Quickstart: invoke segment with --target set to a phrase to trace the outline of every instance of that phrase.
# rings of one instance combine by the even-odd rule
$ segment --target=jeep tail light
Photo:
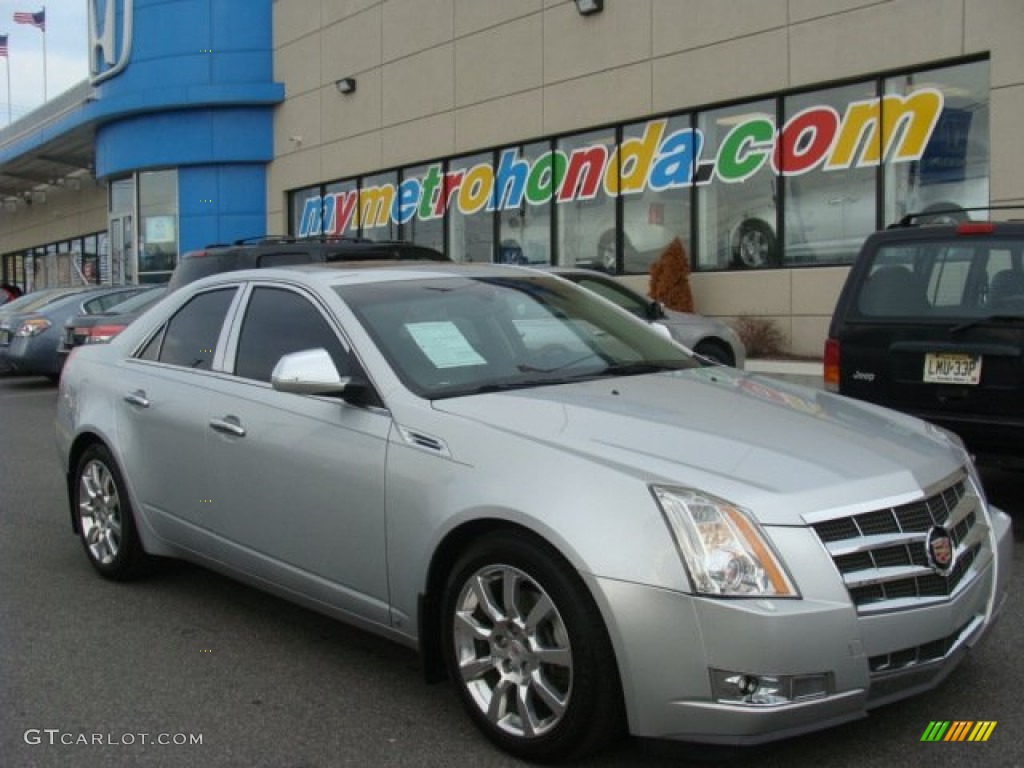
[[[828,338],[825,343],[823,363],[824,379],[824,386],[826,390],[833,392],[839,392],[840,372],[840,345],[838,339]]]

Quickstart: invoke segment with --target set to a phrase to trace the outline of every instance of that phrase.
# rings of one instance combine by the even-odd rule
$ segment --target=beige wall
[[[45,193],[45,202],[37,198],[30,206],[20,201],[15,212],[0,208],[0,253],[7,253],[39,245],[73,238],[107,229],[107,198],[105,185],[83,177],[78,180],[79,190],[50,186]]]
[[[572,0],[283,0],[275,3],[275,78],[285,84],[286,100],[275,116],[277,158],[269,167],[267,232],[281,232],[286,226],[285,200],[288,189],[411,163],[667,111],[680,110],[979,53],[991,53],[992,203],[1024,202],[1024,156],[1019,129],[1024,122],[1024,0],[606,0],[603,14],[579,17]],[[757,315],[777,319],[797,354],[819,355],[845,268],[693,275],[699,310],[717,316]],[[356,77],[357,92],[342,97],[333,85],[341,77]]]

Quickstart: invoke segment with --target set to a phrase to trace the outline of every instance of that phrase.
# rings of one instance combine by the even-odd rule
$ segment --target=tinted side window
[[[272,370],[282,356],[294,352],[316,348],[325,348],[331,356],[341,376],[348,373],[347,354],[337,335],[316,307],[306,298],[292,291],[274,288],[259,287],[254,290],[247,308],[239,340],[234,374],[247,378],[269,382]]]
[[[138,359],[157,361],[159,358],[160,349],[166,327],[166,324],[150,340],[137,355]]]
[[[302,252],[286,252],[282,253],[265,253],[258,256],[258,266],[262,268],[266,268],[278,266],[305,264],[321,260],[315,258],[313,254]]]
[[[205,292],[196,296],[181,308],[169,321],[165,329],[159,357],[160,362],[204,370],[210,369],[216,346],[226,314],[237,290],[230,288]]]

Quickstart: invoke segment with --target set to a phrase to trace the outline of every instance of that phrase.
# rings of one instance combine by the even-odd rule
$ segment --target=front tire
[[[730,366],[735,367],[735,357],[726,345],[717,341],[704,340],[696,345],[694,352],[711,361],[720,365]]]
[[[94,444],[85,450],[77,463],[72,503],[78,531],[89,561],[102,576],[115,580],[128,580],[144,575],[152,561],[144,550],[138,536],[133,512],[124,483],[116,463],[104,445]]]
[[[557,553],[538,539],[513,532],[499,532],[483,538],[461,557],[447,581],[443,610],[444,652],[448,671],[472,720],[493,743],[520,759],[552,761],[581,756],[604,745],[620,732],[622,723],[621,688],[614,655],[600,613],[579,577]]]

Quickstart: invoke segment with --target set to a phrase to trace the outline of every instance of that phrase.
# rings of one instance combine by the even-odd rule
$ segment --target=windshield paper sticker
[[[484,365],[487,361],[477,353],[456,325],[450,321],[411,323],[405,326],[415,342],[436,368],[443,369]]]

